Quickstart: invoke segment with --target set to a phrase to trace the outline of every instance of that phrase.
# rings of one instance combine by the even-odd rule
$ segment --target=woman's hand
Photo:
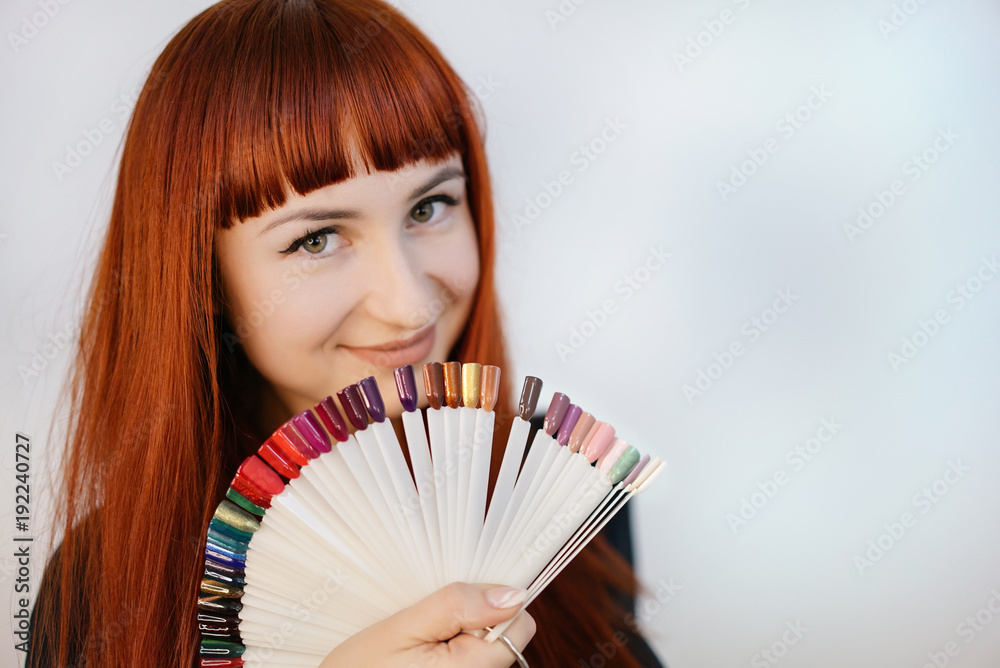
[[[515,662],[514,656],[502,642],[488,643],[477,637],[463,632],[491,627],[512,617],[524,601],[525,592],[519,589],[460,583],[453,583],[435,592],[408,608],[356,634],[335,648],[325,659],[320,668],[368,667],[401,668],[422,667],[447,668],[451,667],[506,668]],[[535,634],[535,622],[527,612],[522,612],[503,634],[521,651]]]

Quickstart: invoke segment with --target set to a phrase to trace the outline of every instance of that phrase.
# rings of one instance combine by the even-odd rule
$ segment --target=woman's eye
[[[336,230],[332,228],[325,228],[320,230],[310,232],[292,242],[290,246],[283,251],[284,254],[294,254],[301,248],[306,254],[318,255],[327,250],[330,244],[330,237],[336,233]]]
[[[326,248],[328,240],[328,235],[324,233],[317,234],[314,234],[303,241],[302,246],[306,252],[313,254],[317,254],[322,252]]]
[[[447,206],[453,206],[459,203],[455,199],[447,195],[438,195],[426,199],[416,204],[411,211],[411,218],[418,223],[427,223],[439,217],[443,213]]]

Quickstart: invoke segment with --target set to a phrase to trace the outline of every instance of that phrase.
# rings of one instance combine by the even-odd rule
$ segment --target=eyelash
[[[299,250],[309,239],[322,235],[331,235],[336,234],[339,230],[334,225],[308,231],[302,236],[292,242],[285,250],[281,251],[282,254],[292,254]],[[423,199],[412,207],[411,211],[427,205],[439,202],[443,203],[449,206],[454,206],[458,205],[460,201],[448,195],[440,194]],[[417,223],[417,227],[428,223]]]
[[[292,254],[299,250],[304,244],[305,242],[314,237],[322,235],[330,235],[338,233],[338,228],[331,226],[309,231],[301,237],[292,242],[290,246],[281,252],[284,254]]]

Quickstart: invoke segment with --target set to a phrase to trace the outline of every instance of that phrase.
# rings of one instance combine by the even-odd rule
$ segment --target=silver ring
[[[524,657],[511,640],[502,633],[498,635],[500,639],[514,656],[520,668],[531,668]],[[487,631],[492,631],[492,628],[487,627]]]

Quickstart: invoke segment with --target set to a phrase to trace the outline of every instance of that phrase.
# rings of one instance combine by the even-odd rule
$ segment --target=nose
[[[388,235],[373,242],[369,250],[370,261],[365,270],[367,274],[365,300],[366,309],[372,317],[404,330],[416,330],[435,320],[440,313],[450,293],[436,282],[428,273],[428,269],[416,243],[402,235]]]

